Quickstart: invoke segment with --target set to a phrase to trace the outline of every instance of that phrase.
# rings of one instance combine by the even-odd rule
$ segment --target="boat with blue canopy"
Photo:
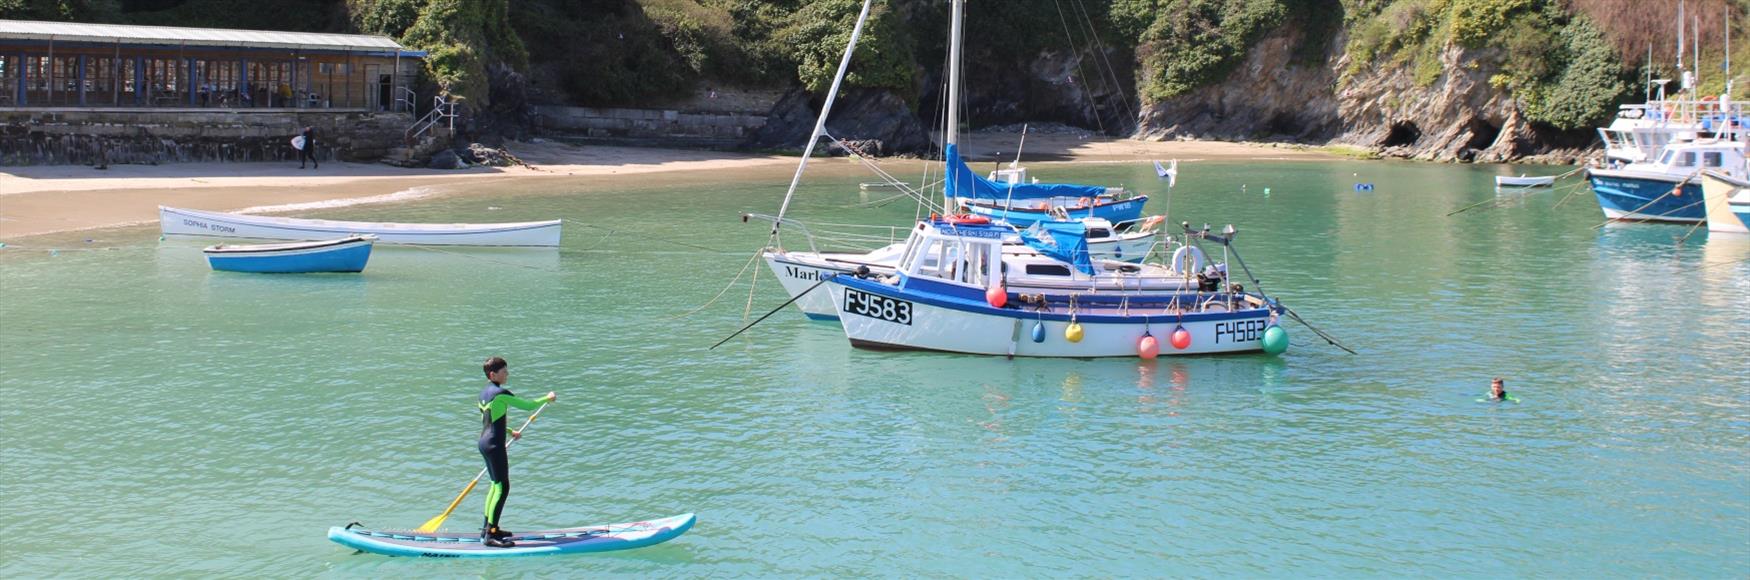
[[[1018,180],[998,181],[978,176],[965,162],[956,143],[950,142],[944,146],[945,179],[944,193],[951,207],[958,207],[970,213],[1025,228],[1042,221],[1077,221],[1087,218],[1101,218],[1115,223],[1132,221],[1141,217],[1148,195],[1133,195],[1122,188],[1058,183],[1025,183]]]

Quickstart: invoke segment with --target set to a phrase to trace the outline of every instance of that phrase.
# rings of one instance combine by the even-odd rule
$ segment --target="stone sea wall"
[[[71,164],[79,165],[140,164],[215,161],[296,161],[297,153],[289,142],[305,126],[314,127],[319,145],[317,152],[321,160],[374,161],[403,145],[404,131],[414,120],[406,113],[254,111],[179,111],[128,109],[92,109],[22,110],[0,111],[0,166]]]

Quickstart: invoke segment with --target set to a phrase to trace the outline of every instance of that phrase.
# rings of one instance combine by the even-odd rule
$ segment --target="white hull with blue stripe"
[[[376,237],[366,235],[325,241],[251,245],[218,245],[203,249],[212,269],[222,271],[273,273],[359,272],[366,267]]]
[[[1226,295],[1187,293],[1173,297],[1157,296],[1134,300],[1127,310],[1114,305],[1092,306],[1079,310],[1073,318],[1060,300],[1048,312],[1024,308],[993,308],[975,290],[962,294],[919,291],[909,283],[907,291],[886,283],[836,275],[826,283],[848,340],[854,347],[881,350],[918,350],[1005,356],[1077,358],[1084,357],[1136,357],[1145,332],[1156,338],[1162,356],[1263,351],[1263,334],[1276,321],[1272,310],[1262,299],[1250,294]],[[1172,332],[1181,327],[1190,333],[1190,344],[1182,350],[1169,345]],[[1071,342],[1065,335],[1072,320],[1082,327],[1080,342]]]
[[[437,224],[345,221],[247,215],[184,209],[160,206],[161,232],[167,235],[275,240],[325,240],[355,235],[374,235],[384,243],[443,246],[551,247],[559,246],[562,220],[530,222],[471,224]]]
[[[1149,276],[1141,265],[1089,261],[1081,227],[1052,231],[1050,240],[1025,232],[1022,239],[1039,254],[1023,257],[1007,253],[1004,240],[1012,231],[1008,227],[940,219],[918,224],[891,275],[869,271],[858,275],[816,273],[849,340],[855,347],[890,350],[922,350],[975,354],[1042,357],[1099,357],[1226,353],[1264,350],[1265,335],[1275,323],[1280,308],[1264,296],[1244,293],[1228,284],[1223,269],[1211,265],[1195,277],[1188,275],[1206,262],[1200,252],[1188,245],[1175,252],[1175,269],[1154,266],[1174,276]],[[1047,283],[1036,265],[1079,274],[1062,277],[1084,282],[1059,285]],[[1230,243],[1232,234],[1223,237],[1187,231],[1187,236]],[[1174,346],[1170,338],[1182,328],[1188,339]],[[1132,271],[1105,272],[1110,263]],[[1154,351],[1144,345],[1145,336],[1154,336]]]

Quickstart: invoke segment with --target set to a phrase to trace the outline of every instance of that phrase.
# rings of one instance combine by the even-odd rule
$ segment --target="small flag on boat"
[[[1170,161],[1170,168],[1164,166],[1157,160],[1153,163],[1157,172],[1157,177],[1168,180],[1169,188],[1173,187],[1176,183],[1177,167],[1177,159]]]

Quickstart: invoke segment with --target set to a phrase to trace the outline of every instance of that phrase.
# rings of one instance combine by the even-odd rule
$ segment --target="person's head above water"
[[[483,370],[491,383],[502,385],[508,378],[508,363],[500,357],[495,356],[486,360],[483,366]]]
[[[1503,378],[1496,377],[1492,379],[1491,388],[1491,395],[1498,396],[1505,393]]]

